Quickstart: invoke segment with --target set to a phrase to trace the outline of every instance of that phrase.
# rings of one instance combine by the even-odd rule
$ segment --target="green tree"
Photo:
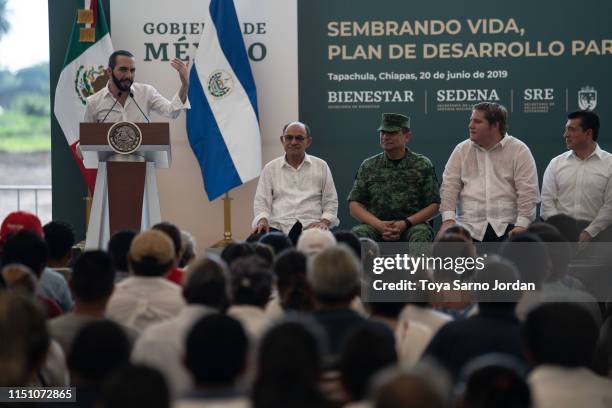
[[[8,18],[8,12],[7,8],[8,0],[0,0],[0,40],[10,29],[10,24]]]

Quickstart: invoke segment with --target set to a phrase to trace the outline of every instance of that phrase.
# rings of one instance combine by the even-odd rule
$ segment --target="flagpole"
[[[224,203],[224,238],[216,243],[211,247],[216,248],[223,248],[227,246],[235,240],[232,239],[231,224],[231,202],[233,199],[229,196],[229,192],[226,192],[223,199]]]

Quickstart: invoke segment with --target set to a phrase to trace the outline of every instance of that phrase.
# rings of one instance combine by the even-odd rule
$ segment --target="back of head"
[[[52,221],[44,225],[43,229],[44,233],[44,237],[48,248],[48,259],[51,261],[69,260],[71,249],[75,242],[74,232],[71,226],[64,222],[56,221]]]
[[[548,278],[552,265],[547,246],[536,235],[526,232],[512,236],[501,248],[501,255],[510,261],[517,267],[520,277],[523,282],[535,283],[537,289]]]
[[[108,251],[113,261],[114,267],[116,271],[128,271],[128,255],[131,243],[136,235],[136,232],[129,230],[122,230],[113,234],[108,243]]]
[[[457,387],[462,396],[463,408],[486,408],[490,407],[509,408],[531,408],[531,394],[526,379],[527,371],[523,364],[515,358],[508,355],[498,354],[488,354],[474,359],[462,370],[461,379]]]
[[[592,361],[598,337],[598,328],[592,316],[585,308],[578,304],[566,303],[545,303],[530,311],[523,325],[523,335],[528,354],[537,365],[544,364],[549,364],[567,367],[589,367]]]
[[[138,234],[131,242],[128,258],[131,269],[135,275],[159,277],[169,272],[174,264],[175,258],[175,252],[173,243],[165,233],[155,230],[148,230]]]
[[[257,255],[242,258],[235,261],[230,268],[232,294],[233,296],[233,303],[237,305],[251,305],[263,308],[268,302],[272,290],[273,276],[269,266],[266,262]]]
[[[238,321],[226,315],[218,314],[213,314],[204,317],[197,322],[188,333],[186,341],[186,351],[185,364],[198,387],[223,387],[234,385],[245,368],[248,349],[248,341],[246,333]]]
[[[271,267],[274,262],[275,256],[274,249],[269,245],[257,242],[252,245],[253,247],[254,253],[261,258]]]
[[[374,395],[375,399],[374,408],[403,408],[408,407],[431,408],[441,408],[445,407],[443,397],[436,390],[431,383],[419,375],[399,370],[392,370],[377,377]]]
[[[0,337],[1,341],[0,356],[0,386],[27,386],[31,376],[43,363],[49,347],[50,339],[43,314],[39,307],[30,299],[21,294],[14,292],[5,291],[0,293]]]
[[[136,407],[159,408],[170,408],[170,392],[164,376],[157,370],[146,366],[134,365],[128,365],[116,371],[105,384],[103,388],[102,399],[102,407],[107,408],[131,408]]]
[[[493,255],[488,258],[483,269],[476,273],[474,281],[478,284],[487,284],[490,289],[495,287],[496,283],[515,283],[519,278],[519,274],[515,266],[509,261],[498,256]],[[499,310],[499,309],[511,311],[515,309],[517,303],[520,299],[522,294],[518,291],[507,289],[509,290],[482,290],[477,293],[477,299],[480,311],[484,311],[494,309]]]
[[[229,304],[229,286],[227,269],[224,263],[211,258],[201,258],[193,263],[189,270],[189,274],[183,290],[183,296],[188,304],[199,304],[215,308],[221,311],[226,309]]]
[[[153,226],[152,229],[160,231],[166,234],[172,241],[175,253],[175,259],[178,261],[180,259],[182,246],[181,232],[179,228],[175,225],[169,222],[162,222]]]
[[[476,250],[474,244],[463,235],[456,233],[446,232],[441,238],[434,243],[432,250],[432,257],[445,261],[453,258],[455,267],[452,269],[447,269],[440,265],[436,265],[434,271],[434,280],[439,281],[452,281],[456,279],[466,280],[474,275],[474,269],[465,268],[465,263],[459,263],[467,259],[476,257]]]
[[[361,245],[360,238],[352,232],[348,230],[339,230],[332,232],[335,238],[337,243],[343,243],[350,247],[354,252],[358,259],[361,259]]]
[[[93,303],[107,300],[112,293],[114,286],[115,272],[110,255],[103,251],[96,250],[94,251],[87,251],[82,254],[77,261],[74,266],[71,278],[71,288],[75,298],[82,302],[89,303]]]
[[[254,254],[254,250],[252,246],[248,243],[242,242],[232,242],[224,248],[221,253],[221,257],[229,267],[236,260],[240,258]]]
[[[71,373],[71,377],[75,385],[101,385],[115,370],[129,363],[130,349],[129,341],[124,331],[118,324],[108,320],[100,320],[88,324],[81,329],[74,338],[67,360],[68,367]]]
[[[38,278],[46,266],[47,256],[47,246],[43,239],[37,234],[28,230],[21,230],[9,238],[4,245],[2,256],[2,265],[7,265],[13,263],[17,263],[25,265],[33,271]]]
[[[580,234],[580,230],[575,219],[565,214],[557,214],[547,218],[545,222],[555,227],[565,239],[569,242],[577,242]]]
[[[311,287],[306,278],[307,262],[307,257],[303,253],[292,248],[284,251],[276,258],[273,268],[276,279],[276,283],[279,294],[281,305],[285,310],[291,309],[296,310],[309,311],[314,309],[314,294]]]
[[[265,335],[259,348],[257,360],[258,370],[253,392],[254,407],[291,406],[306,406],[314,400],[320,398],[317,387],[321,369],[320,352],[316,338],[307,327],[298,322],[284,322],[270,329]]]
[[[284,250],[293,246],[292,242],[286,235],[281,232],[270,232],[263,235],[259,240],[259,242],[268,245],[274,249],[275,256]]]
[[[463,226],[459,224],[453,224],[445,230],[445,233],[453,234],[457,234],[463,236],[466,240],[471,242],[473,238],[472,237],[471,233]]]
[[[343,385],[349,393],[352,400],[362,400],[366,395],[369,382],[373,375],[380,370],[397,362],[397,356],[395,348],[395,336],[388,326],[381,323],[370,322],[356,329],[348,336],[341,354],[339,366]]]
[[[550,282],[560,280],[566,276],[569,264],[572,258],[573,250],[566,238],[561,235],[557,228],[552,225],[545,222],[535,222],[528,227],[527,231],[539,237],[547,246],[551,262],[551,270],[547,279]]]
[[[296,248],[302,252],[309,256],[319,253],[325,249],[333,246],[336,244],[336,240],[333,234],[328,230],[324,230],[317,228],[311,228],[302,232],[297,242]]]
[[[360,280],[360,265],[357,259],[350,249],[343,244],[337,246],[328,248],[317,254],[311,258],[308,267],[308,279],[316,296],[321,302],[330,303],[349,303],[357,294],[359,290]]]
[[[0,279],[1,278],[8,289],[21,293],[27,297],[35,297],[37,286],[37,278],[30,268],[22,264],[9,264],[2,267]]]

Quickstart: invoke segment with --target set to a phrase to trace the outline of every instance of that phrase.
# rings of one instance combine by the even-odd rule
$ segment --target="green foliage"
[[[2,38],[10,29],[10,24],[8,18],[8,12],[7,8],[8,0],[0,0],[0,38]]]
[[[11,109],[25,114],[29,116],[42,116],[48,118],[50,114],[50,107],[49,98],[35,94],[31,94],[20,94],[13,100],[10,107]]]
[[[16,111],[9,110],[0,115],[0,150],[15,151],[24,152],[29,151],[50,150],[50,123],[49,116],[32,116]]]

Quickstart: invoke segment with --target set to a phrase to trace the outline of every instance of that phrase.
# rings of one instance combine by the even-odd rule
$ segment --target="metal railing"
[[[6,214],[12,211],[22,210],[32,212],[41,218],[50,218],[50,211],[51,195],[52,185],[0,185],[0,196],[2,197],[0,201],[0,212]],[[11,191],[15,191],[15,201],[10,200],[9,196]],[[45,206],[45,214],[41,214],[41,207]],[[46,196],[41,204],[41,194]],[[33,194],[25,194],[30,191]]]

